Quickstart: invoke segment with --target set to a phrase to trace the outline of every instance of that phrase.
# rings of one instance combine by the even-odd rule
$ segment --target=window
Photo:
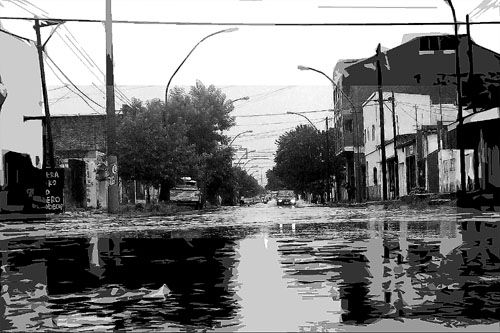
[[[376,140],[375,139],[375,125],[372,125],[372,141]]]
[[[428,36],[420,38],[420,51],[428,51],[449,50],[455,50],[456,46],[456,41],[454,36],[451,35],[447,36]]]
[[[364,130],[364,141],[366,144],[367,136],[366,137],[367,133],[366,129],[364,129]]]
[[[440,49],[443,50],[455,50],[456,48],[456,40],[454,36],[440,36]]]
[[[352,132],[353,130],[353,123],[352,119],[348,119],[344,121],[344,131],[348,132]]]
[[[377,173],[377,169],[375,166],[373,169],[373,179],[374,185],[378,185]]]

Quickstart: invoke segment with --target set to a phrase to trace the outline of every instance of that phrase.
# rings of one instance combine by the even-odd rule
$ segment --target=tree
[[[189,143],[186,135],[187,129],[184,124],[174,123],[163,126],[161,121],[162,117],[163,103],[159,100],[148,101],[145,106],[141,100],[133,99],[132,104],[123,108],[123,115],[118,127],[117,154],[120,167],[120,176],[125,180],[137,180],[148,186],[158,187],[162,184],[174,184],[179,175],[192,173],[196,170],[200,158],[196,155],[194,146]]]
[[[275,166],[273,169],[267,170],[266,173],[267,182],[266,186],[266,190],[274,191],[282,189],[284,189],[286,186],[282,180],[278,177]]]
[[[186,134],[190,143],[195,145],[197,152],[201,154],[215,152],[221,144],[227,144],[229,138],[221,133],[232,127],[235,122],[234,118],[230,114],[234,107],[221,90],[212,85],[208,87],[204,86],[200,81],[197,81],[195,86],[192,87],[187,95],[182,88],[174,88],[169,98],[169,102],[167,110],[168,122],[173,123],[183,123],[187,126],[187,130]]]
[[[330,164],[326,166],[326,154],[325,143],[326,141],[325,132],[320,132],[310,126],[300,125],[293,130],[286,133],[279,137],[276,143],[278,147],[275,158],[276,165],[270,173],[271,177],[268,181],[271,180],[270,186],[275,187],[292,189],[299,193],[308,193],[322,194],[326,189],[326,180],[327,170],[329,175],[338,174],[341,166],[339,161],[335,156],[333,148],[335,144],[330,144],[330,149],[329,156]]]

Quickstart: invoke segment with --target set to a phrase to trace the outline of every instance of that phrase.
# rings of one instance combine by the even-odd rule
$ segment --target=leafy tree
[[[158,100],[149,101],[144,105],[142,101],[134,99],[131,105],[123,108],[123,115],[118,129],[117,152],[120,176],[126,180],[138,180],[146,185],[158,188],[161,183],[173,184],[178,176],[182,174],[190,174],[196,169],[199,159],[195,152],[194,146],[188,143],[186,134],[187,130],[184,124],[174,123],[163,127],[162,120],[163,103]]]
[[[236,192],[237,190],[238,197],[244,196],[245,197],[252,197],[256,196],[265,192],[264,188],[258,184],[258,181],[244,170],[239,167],[234,167],[233,170],[237,183]]]
[[[186,124],[187,128],[186,134],[190,143],[194,144],[198,153],[211,153],[216,151],[221,144],[227,144],[229,138],[221,133],[232,127],[235,123],[234,118],[230,114],[234,107],[221,90],[212,85],[208,87],[204,86],[200,81],[197,81],[195,86],[192,87],[187,95],[182,88],[174,88],[169,98],[167,113],[168,115],[168,121],[176,123],[180,122]]]
[[[277,191],[275,190],[285,189],[286,185],[284,183],[278,176],[276,170],[275,166],[274,168],[266,171],[267,184],[266,185],[266,190]]]
[[[270,173],[271,179],[269,186],[274,189],[285,188],[292,189],[299,193],[304,193],[306,192],[319,194],[325,191],[325,181],[328,167],[329,174],[338,174],[341,166],[339,160],[335,158],[334,149],[334,145],[331,141],[329,155],[330,165],[326,165],[326,152],[325,145],[326,139],[325,132],[319,132],[310,126],[300,125],[293,130],[285,133],[276,142],[278,147],[275,158],[276,165]],[[330,139],[333,137],[330,132]]]

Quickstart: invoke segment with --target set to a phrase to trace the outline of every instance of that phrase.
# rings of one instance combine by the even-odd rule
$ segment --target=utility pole
[[[119,201],[118,194],[118,170],[116,152],[116,134],[115,111],[114,80],[113,57],[112,34],[112,23],[111,0],[106,0],[106,19],[105,23],[106,45],[106,103],[107,125],[107,154],[109,179],[108,190],[108,213],[116,213],[118,210]]]
[[[47,149],[47,155],[44,156],[43,161],[44,167],[47,167],[47,162],[46,160],[48,156],[48,165],[51,169],[55,167],[55,163],[53,141],[50,115],[46,82],[45,75],[43,56],[44,44],[42,46],[40,29],[41,27],[39,19],[36,18],[34,28],[36,33],[37,43],[36,45],[37,47],[39,62],[41,78],[42,89],[43,99],[45,114],[45,119],[42,120],[43,136],[43,147]],[[47,25],[51,25],[49,22]],[[46,152],[44,148],[44,153]]]
[[[327,198],[327,202],[330,202],[331,198],[330,181],[330,152],[329,137],[328,130],[329,132],[328,116],[326,116],[325,121],[326,133],[325,131],[326,139],[326,153],[325,157],[326,167],[326,180]]]
[[[376,59],[377,76],[378,88],[379,104],[380,124],[380,133],[382,165],[382,179],[383,201],[387,200],[387,187],[386,162],[385,139],[385,135],[384,130],[385,126],[384,121],[384,107],[382,89],[382,77],[380,61],[381,51],[381,46],[379,42],[376,51],[377,56]]]
[[[419,145],[418,124],[418,109],[417,105],[414,105],[415,113],[415,131],[416,129],[415,138],[415,149],[414,153],[415,157],[415,181],[416,187],[420,187],[419,178],[419,168],[418,164],[419,160],[419,149],[418,151]]]
[[[396,143],[397,134],[396,127],[395,105],[395,101],[394,92],[392,91],[391,101],[392,103],[392,114],[393,136],[393,143],[394,151],[395,163],[394,168],[395,194],[394,192],[395,198],[399,198],[399,184],[398,159]]]
[[[473,113],[476,113],[476,95],[472,88],[474,85],[474,77],[473,54],[472,43],[470,29],[469,15],[466,15],[466,24],[468,44],[468,52],[467,52],[469,63],[469,75],[468,79],[469,93],[471,96],[471,102],[473,110]],[[479,176],[479,160],[478,147],[474,147],[473,152],[473,161],[474,183],[474,189],[480,189]]]

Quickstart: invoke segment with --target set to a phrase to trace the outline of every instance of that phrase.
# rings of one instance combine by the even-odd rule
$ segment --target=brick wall
[[[75,157],[73,158],[84,157],[89,151],[97,151],[106,152],[106,115],[80,115],[78,116],[59,116],[51,117],[51,121],[55,154],[62,158]]]

